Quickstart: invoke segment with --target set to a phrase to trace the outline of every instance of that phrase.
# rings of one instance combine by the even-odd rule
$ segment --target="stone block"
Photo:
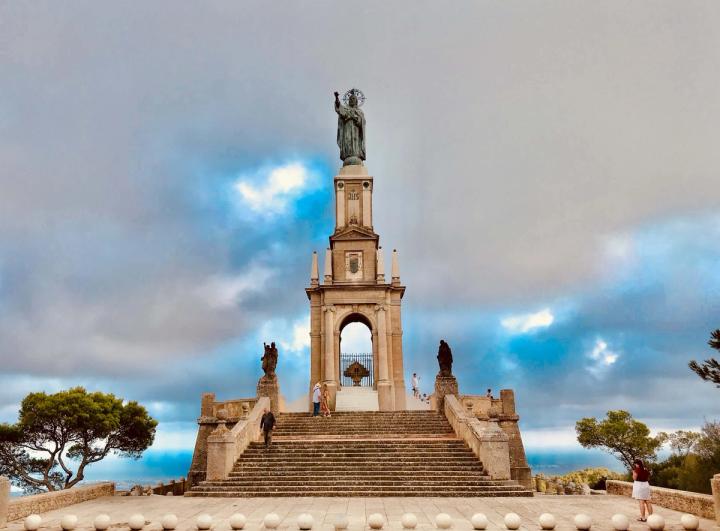
[[[279,385],[277,376],[270,377],[266,376],[262,376],[259,380],[257,386],[257,391],[256,393],[258,398],[267,397],[270,399],[270,409],[276,416],[279,412]]]
[[[716,474],[711,480],[712,496],[713,496],[715,517],[717,523],[720,527],[720,474]]]
[[[447,395],[451,395],[458,396],[458,388],[457,379],[453,376],[442,376],[438,374],[435,380],[434,403],[438,411],[444,411],[444,397]]]
[[[0,528],[5,528],[8,520],[8,514],[10,491],[10,484],[9,480],[5,477],[0,476]]]

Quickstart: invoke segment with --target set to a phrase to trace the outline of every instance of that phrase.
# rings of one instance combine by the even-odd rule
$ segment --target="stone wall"
[[[665,508],[696,515],[705,518],[713,519],[716,517],[713,499],[711,495],[695,493],[686,491],[651,486],[651,502]],[[607,494],[612,494],[630,497],[632,494],[632,483],[623,481],[613,480],[607,480]]]
[[[715,512],[715,517],[719,527],[720,525],[720,474],[715,474],[711,481],[711,487],[713,495],[714,500]]]
[[[76,487],[69,489],[10,499],[8,510],[8,522],[26,517],[31,514],[38,514],[72,505],[97,498],[107,496],[113,496],[115,492],[115,484],[107,482],[92,485]]]
[[[0,529],[4,528],[7,522],[8,510],[10,491],[10,483],[8,479],[0,475]]]

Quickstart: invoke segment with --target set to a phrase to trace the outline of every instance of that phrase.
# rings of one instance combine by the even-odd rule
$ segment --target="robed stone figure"
[[[440,343],[437,357],[440,371],[438,376],[447,377],[452,376],[452,365],[453,361],[452,354],[451,350],[449,346],[444,340],[440,340]]]
[[[340,158],[343,162],[343,166],[354,165],[361,165],[366,158],[365,137],[365,120],[363,111],[358,106],[358,99],[356,95],[351,92],[349,97],[347,106],[343,105],[339,99],[339,93],[335,91],[335,109],[338,115],[337,139],[337,143],[340,149]]]
[[[264,354],[261,359],[262,361],[262,368],[267,378],[274,378],[278,359],[278,351],[273,341],[270,346],[264,343]]]

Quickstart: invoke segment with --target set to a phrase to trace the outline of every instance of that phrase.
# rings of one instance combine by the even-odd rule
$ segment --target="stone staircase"
[[[513,482],[491,480],[484,472],[482,465],[463,441],[457,438],[444,416],[434,411],[404,411],[400,412],[335,412],[330,418],[312,417],[305,413],[280,414],[270,450],[261,443],[253,443],[240,457],[226,480],[202,482],[185,495],[191,496],[251,497],[288,496],[532,496],[531,492]]]

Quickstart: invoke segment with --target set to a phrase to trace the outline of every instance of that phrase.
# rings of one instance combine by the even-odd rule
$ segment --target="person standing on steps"
[[[487,390],[486,397],[492,399],[493,397],[492,393],[492,389],[488,388]]]
[[[331,414],[329,406],[329,392],[327,388],[327,385],[323,385],[322,389],[320,409],[321,413],[323,417],[331,417]]]
[[[313,391],[313,416],[317,416],[319,415],[321,396],[321,388],[319,382],[314,385]]]
[[[264,434],[265,447],[269,448],[271,443],[272,431],[275,425],[276,421],[273,413],[266,408],[262,417],[261,420],[260,426]]]
[[[411,381],[412,385],[413,396],[416,398],[420,398],[419,385],[419,378],[416,373],[413,373]]]

